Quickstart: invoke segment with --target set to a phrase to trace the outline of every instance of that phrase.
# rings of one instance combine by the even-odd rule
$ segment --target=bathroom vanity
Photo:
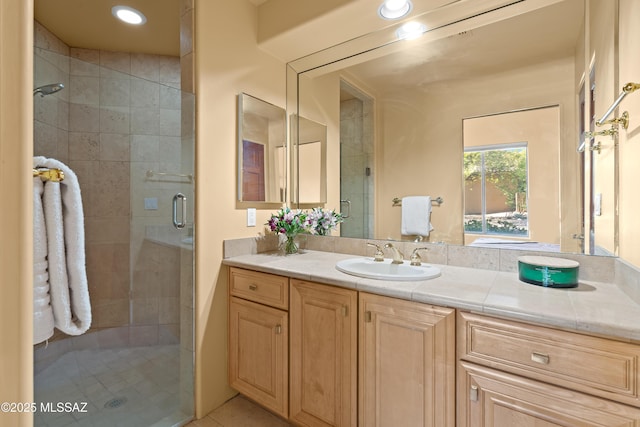
[[[640,425],[640,336],[632,317],[640,315],[640,307],[608,283],[584,282],[574,291],[536,287],[518,282],[518,274],[442,265],[442,277],[426,281],[398,282],[357,278],[335,270],[335,263],[351,256],[342,254],[309,251],[289,258],[272,253],[235,256],[223,261],[229,268],[229,385],[259,404],[300,426],[535,426],[539,425],[620,426]]]

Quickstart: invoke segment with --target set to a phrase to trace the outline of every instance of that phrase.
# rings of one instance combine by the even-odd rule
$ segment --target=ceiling
[[[37,21],[71,47],[98,49],[127,52],[145,53],[176,56],[180,56],[180,0],[34,0],[34,16]],[[116,5],[126,5],[141,11],[147,17],[147,23],[142,26],[129,25],[118,20],[111,15],[111,8]]]
[[[535,64],[546,61],[573,55],[583,22],[584,10],[584,0],[568,0],[489,25],[438,40],[422,44],[418,39],[407,42],[406,47],[397,52],[349,68],[349,72],[368,84],[372,87],[396,90],[401,87],[416,87],[428,85],[440,81],[471,78]]]

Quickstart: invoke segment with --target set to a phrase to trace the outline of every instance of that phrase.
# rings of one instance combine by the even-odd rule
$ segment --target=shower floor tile
[[[35,375],[35,397],[38,411],[34,416],[34,427],[88,426],[97,427],[132,427],[151,426],[159,420],[180,417],[180,349],[178,345],[157,346],[111,349],[77,350],[65,354],[52,364]],[[76,403],[87,412],[54,412],[59,402],[72,404]],[[51,410],[44,412],[40,411],[41,407],[49,403]]]

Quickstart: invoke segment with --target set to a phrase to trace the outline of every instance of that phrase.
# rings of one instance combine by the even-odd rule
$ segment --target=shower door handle
[[[342,216],[344,217],[342,218],[349,218],[351,214],[351,201],[349,200],[340,200],[341,205],[342,204],[346,204],[347,206],[347,214]]]
[[[173,224],[176,229],[182,229],[186,226],[187,208],[187,199],[185,195],[181,193],[176,193],[173,198]],[[181,201],[182,209],[182,214],[180,222],[177,217],[178,215],[178,203],[179,199]]]

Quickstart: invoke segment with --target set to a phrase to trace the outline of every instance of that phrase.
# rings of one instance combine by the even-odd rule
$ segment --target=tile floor
[[[291,425],[282,419],[261,408],[257,405],[243,397],[238,395],[202,419],[190,422],[186,427],[287,427]]]
[[[175,345],[109,349],[76,350],[65,354],[53,363],[35,374],[35,395],[38,406],[42,402],[87,402],[87,413],[77,413],[35,412],[34,427],[57,427],[70,426],[115,427],[167,426],[180,425],[185,416],[179,413],[179,347]],[[189,422],[186,427],[289,427],[289,423],[243,397],[238,395],[202,419]],[[127,399],[123,404],[118,405],[118,398]],[[176,369],[167,369],[167,366],[176,366]]]
[[[35,374],[35,397],[38,406],[45,402],[86,402],[86,412],[36,412],[34,419],[34,427],[88,426],[97,427],[132,427],[149,426],[161,420],[158,424],[167,426],[178,425],[180,421],[188,417],[180,413],[180,392],[179,364],[180,350],[178,345],[153,346],[113,349],[76,350],[65,354],[49,366]]]

